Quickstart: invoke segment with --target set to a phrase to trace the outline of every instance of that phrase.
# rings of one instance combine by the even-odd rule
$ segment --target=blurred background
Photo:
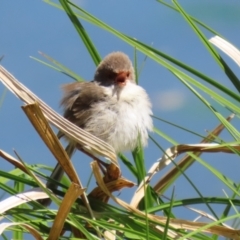
[[[38,51],[45,53],[66,66],[87,80],[92,80],[96,67],[65,12],[53,7],[42,1],[25,0],[21,1],[0,1],[0,56],[5,55],[0,63],[20,81],[55,110],[61,113],[59,103],[61,96],[60,85],[73,81],[70,78],[30,58],[30,56],[42,59]],[[76,0],[75,3],[107,24],[123,33],[135,38],[189,65],[228,87],[234,89],[228,79],[180,14],[155,1],[144,1],[132,0],[112,1],[108,0],[97,3],[96,1]],[[144,55],[138,53],[138,66],[141,71],[139,78],[139,84],[145,88],[152,100],[154,115],[203,135],[208,131],[217,126],[219,122],[207,108],[183,85],[167,70],[150,59],[145,59]],[[24,161],[30,164],[45,164],[53,167],[56,161],[49,151],[44,145],[20,107],[24,104],[0,84],[0,149],[13,155],[14,148]],[[240,47],[240,2],[236,0],[197,0],[193,1],[181,0],[179,2],[186,12],[198,19],[217,31],[236,47]],[[82,23],[102,57],[113,51],[122,51],[129,55],[133,61],[134,49],[111,34],[86,22]],[[202,194],[206,196],[223,196],[224,185],[199,163],[195,163],[186,173],[191,180],[202,190]],[[239,182],[239,159],[229,154],[203,154],[202,158],[234,181]],[[154,120],[155,126],[179,143],[197,143],[202,139],[159,121]],[[90,159],[77,152],[72,159],[82,181],[86,185],[90,170]],[[195,197],[196,193],[182,175],[175,184],[175,199]],[[149,139],[149,145],[146,149],[146,170],[163,154]],[[221,113],[226,117],[231,113],[208,97],[210,103]],[[131,198],[134,190],[124,189],[118,196],[128,202]],[[236,74],[240,75],[239,68],[226,55],[220,53]],[[164,150],[173,145],[152,133],[152,135]],[[9,171],[13,167],[1,159],[1,170]],[[123,176],[134,180],[128,170],[122,166]],[[225,131],[221,136],[226,141],[233,141]],[[239,121],[237,117],[233,122],[235,126],[239,128]],[[214,35],[202,29],[208,38]],[[169,167],[154,178],[159,179]],[[93,179],[90,190],[97,183]],[[184,217],[183,212],[179,211],[178,217]],[[205,179],[211,180],[206,184]],[[132,154],[127,154],[130,159]]]

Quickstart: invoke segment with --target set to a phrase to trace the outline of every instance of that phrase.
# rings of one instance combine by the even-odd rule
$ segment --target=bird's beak
[[[116,85],[120,87],[124,87],[126,84],[126,82],[129,76],[129,72],[125,72],[126,71],[122,72],[119,72],[116,77],[115,80]]]

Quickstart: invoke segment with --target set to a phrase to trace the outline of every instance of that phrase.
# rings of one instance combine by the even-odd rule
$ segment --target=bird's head
[[[125,54],[121,52],[113,52],[106,56],[101,62],[97,68],[95,73],[94,80],[98,82],[100,85],[105,86],[113,86],[119,90],[125,87],[128,81],[135,84],[135,76],[133,67],[131,62],[128,56]]]

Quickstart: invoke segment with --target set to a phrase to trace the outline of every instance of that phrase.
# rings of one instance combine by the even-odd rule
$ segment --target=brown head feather
[[[97,68],[95,73],[94,80],[98,82],[102,85],[111,85],[116,75],[121,72],[129,72],[129,79],[133,82],[135,82],[135,76],[133,67],[131,62],[128,56],[125,54],[121,52],[113,52],[108,55],[102,60]]]

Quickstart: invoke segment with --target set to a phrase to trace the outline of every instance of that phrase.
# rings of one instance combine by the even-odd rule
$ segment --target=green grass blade
[[[140,143],[139,143],[137,148],[132,152],[132,154],[135,164],[137,172],[137,178],[138,184],[140,184],[146,175],[146,171],[144,157],[144,153],[143,148]],[[140,203],[139,206],[140,209],[145,210],[149,208],[150,207],[152,207],[155,201],[154,195],[153,197],[152,194],[150,187],[148,186],[147,188],[146,186],[144,198]]]
[[[170,219],[171,214],[168,214],[166,223],[164,229],[163,238],[161,239],[165,240],[169,239],[166,237],[169,235],[167,235],[169,227]],[[172,193],[171,197],[169,209],[168,211],[171,213],[173,205],[174,199],[174,192],[175,188],[174,187]]]
[[[69,5],[73,5],[70,1],[64,0],[59,0],[59,1],[73,24],[75,28],[82,40],[92,59],[96,66],[97,65],[98,65],[101,60],[100,56],[96,48],[92,42],[86,31],[74,13]]]
[[[235,112],[239,114],[240,108],[239,106],[233,103],[233,102],[228,100],[221,95],[216,92],[217,91],[212,90],[207,86],[202,84],[189,76],[185,77],[187,76],[184,74],[173,72],[174,75],[183,83],[193,92],[194,92],[190,86],[187,82],[191,83],[190,84],[195,86],[212,97],[213,99],[218,101],[222,104],[228,106],[228,108]],[[212,109],[212,110],[216,111],[213,109]],[[202,97],[201,99],[203,99]]]
[[[111,27],[95,17],[90,14],[81,8],[73,4],[70,5],[74,6],[79,12],[79,13],[75,12],[76,16],[109,32],[125,42],[130,45],[137,49],[144,54],[155,61],[163,66],[168,69],[179,74],[183,74],[188,79],[188,75],[182,72],[162,59],[163,58],[167,60],[197,76],[208,83],[212,85],[221,91],[225,93],[239,102],[240,102],[240,96],[229,89],[222,85],[217,81],[192,68],[177,60],[155,49],[150,46],[143,43],[122,33]],[[59,7],[57,6],[53,4],[54,6]]]
[[[173,66],[169,64],[162,59],[160,59],[163,58],[174,64],[196,76],[202,80],[206,82],[215,87],[226,94],[239,102],[240,102],[240,98],[239,94],[237,94],[218,82],[218,81],[213,79],[199,71],[168,55],[156,49],[137,40],[133,38],[129,37],[127,38],[131,40],[131,42],[126,42],[132,45],[136,45],[140,51],[141,51],[149,57],[166,68],[172,71],[184,74],[184,73],[179,70]],[[149,51],[156,54],[157,55],[149,55],[151,54],[146,52]],[[186,73],[185,76],[189,76]],[[161,58],[158,57],[156,56],[160,56]]]
[[[138,72],[138,68],[137,53],[136,48],[134,48],[134,64],[133,62],[135,74],[136,83],[138,84],[139,81],[137,80],[139,79]]]
[[[161,193],[165,192],[170,185],[181,175],[183,175],[192,187],[200,197],[204,200],[204,198],[200,191],[198,189],[188,176],[185,174],[184,169],[179,168],[179,167],[173,160],[172,162],[177,169],[179,170],[179,174],[175,175],[168,183],[163,189]],[[161,136],[163,136],[167,139],[174,145],[178,145],[178,143],[174,140],[162,133],[163,132],[158,131],[158,129],[154,128],[154,131]],[[205,203],[208,208],[212,214],[213,214],[215,218],[218,218],[217,215],[210,205],[207,202]],[[191,153],[187,153],[194,159],[200,159],[195,155]],[[159,148],[159,144],[151,137],[150,138]],[[161,146],[160,149],[162,150]],[[163,151],[164,153],[166,152],[164,151]]]
[[[138,172],[136,168],[131,162],[130,160],[126,158],[127,157],[122,154],[119,154],[118,156],[122,161],[125,165],[136,178],[138,178]]]
[[[224,71],[229,78],[230,80],[238,91],[239,93],[240,91],[240,82],[236,75],[235,75],[229,67],[212,46],[208,40],[200,30],[194,23],[188,15],[183,9],[180,5],[176,0],[173,0],[173,2],[179,11],[185,19],[195,32],[199,38],[203,43],[207,49],[219,65]]]
[[[47,60],[51,62],[60,69],[61,72],[66,75],[74,79],[75,80],[80,82],[85,81],[82,77],[77,74],[54,59],[46,54],[45,54],[41,52],[39,52],[40,54],[41,55],[47,59]]]
[[[216,32],[216,31],[205,24],[199,20],[192,16],[188,15],[192,21],[193,21],[209,31],[210,32],[214,34],[215,35],[221,36],[223,38],[220,33]],[[178,8],[175,7],[167,3],[162,0],[157,0],[157,2],[158,2],[178,12],[179,12]]]
[[[14,187],[15,191],[19,193],[19,192],[23,192],[24,190],[24,184],[18,181],[14,181]],[[23,232],[19,231],[13,231],[13,239],[23,239]],[[15,218],[13,218],[13,221],[19,221]],[[23,174],[20,176],[24,178],[24,174]],[[16,208],[20,208],[23,206],[19,206]]]
[[[225,127],[230,133],[232,136],[237,135],[237,137],[240,136],[237,130],[233,127],[231,123],[230,123],[207,102],[195,89],[180,76],[179,75],[174,73],[179,80],[189,88],[189,90],[193,92],[204,104],[208,109],[212,111],[212,112],[219,120]],[[238,106],[229,101],[224,98],[219,94],[218,94],[214,91],[213,91],[206,86],[191,78],[190,83],[195,85],[196,86],[200,89],[219,101],[220,102],[226,104],[224,105],[229,105],[229,108],[234,110],[234,111],[239,113],[240,109]]]
[[[140,184],[140,183],[145,176],[146,174],[145,168],[144,157],[143,148],[140,146],[138,146],[132,153],[132,154],[135,164],[138,176],[137,175],[138,184]]]
[[[204,197],[204,202],[202,198],[193,198],[174,200],[174,202],[172,204],[172,208],[182,207],[183,206],[196,205],[201,204],[206,202],[218,205],[228,205],[229,203],[229,198],[223,197]],[[167,203],[162,203],[149,209],[149,213],[151,213],[153,214],[166,209],[169,209],[171,202],[165,202]],[[240,206],[240,200],[235,198],[230,198],[231,202],[236,206]]]
[[[185,133],[187,132],[193,135],[197,136],[201,138],[205,138],[205,136],[195,132],[186,128],[181,126],[169,121],[162,118],[156,116],[152,116],[152,118],[156,119],[167,124],[171,126],[179,129],[184,131]]]

